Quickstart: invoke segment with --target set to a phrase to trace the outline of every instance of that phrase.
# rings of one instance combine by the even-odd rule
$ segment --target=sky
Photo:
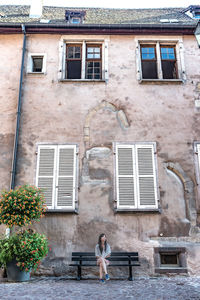
[[[113,0],[62,0],[43,0],[44,5],[55,6],[78,7],[94,7],[117,8],[148,8],[171,7],[186,7],[190,5],[200,5],[200,0],[145,0],[141,0],[137,1],[131,0],[125,0],[121,1]],[[0,5],[10,4],[17,5],[30,5],[32,1],[36,2],[41,0],[0,0]]]

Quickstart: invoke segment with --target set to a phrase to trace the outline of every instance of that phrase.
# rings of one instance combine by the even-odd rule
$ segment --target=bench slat
[[[132,256],[138,256],[138,252],[111,252],[113,253],[110,255],[114,256],[127,256],[125,255]],[[93,252],[72,252],[72,256],[95,256],[95,253]]]
[[[127,264],[110,264],[109,267],[117,266],[121,267],[119,266],[128,266],[126,267],[133,266],[140,266],[140,264],[139,263],[135,264],[137,263],[133,264],[129,264],[131,265]],[[95,267],[98,265],[94,264],[82,264],[81,267]],[[77,264],[71,264],[68,266],[74,266],[78,267],[81,265]]]
[[[112,257],[112,256],[107,260],[112,261],[137,261],[140,259],[137,257]],[[96,258],[94,257],[72,257],[72,261],[96,261]]]

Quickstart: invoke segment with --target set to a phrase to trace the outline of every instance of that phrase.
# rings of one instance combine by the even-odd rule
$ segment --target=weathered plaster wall
[[[28,183],[35,183],[37,143],[78,143],[80,148],[79,157],[79,214],[55,213],[47,213],[46,217],[36,226],[38,230],[47,234],[50,239],[52,250],[45,262],[44,266],[49,272],[57,274],[66,271],[65,264],[69,261],[71,252],[81,250],[93,250],[100,232],[106,232],[113,250],[135,250],[140,252],[142,267],[136,272],[153,274],[153,247],[162,245],[162,237],[158,240],[152,240],[160,235],[164,238],[176,237],[183,237],[187,239],[193,232],[193,246],[197,241],[198,229],[191,231],[191,222],[186,213],[186,198],[182,182],[171,172],[167,171],[164,166],[167,162],[178,163],[196,187],[196,181],[193,148],[193,141],[200,140],[199,133],[199,111],[195,108],[194,101],[199,93],[196,88],[200,80],[200,70],[196,67],[200,62],[200,53],[194,37],[184,37],[187,83],[178,85],[174,84],[139,84],[136,78],[136,65],[135,50],[136,44],[134,36],[110,36],[109,49],[109,82],[90,82],[58,82],[58,58],[59,35],[36,35],[28,36],[27,47],[28,52],[47,53],[47,75],[26,74],[24,84],[23,105],[18,165],[17,172],[17,184]],[[113,190],[114,158],[112,146],[113,141],[127,142],[142,141],[157,141],[158,176],[162,213],[114,213],[115,195]],[[109,109],[104,107],[99,108],[89,122],[90,137],[88,142],[84,144],[84,128],[88,114],[104,101],[113,104],[117,110],[121,110],[126,114],[129,127],[125,129],[119,124],[116,113]],[[197,264],[198,256],[193,257],[190,250],[188,259],[191,266]],[[195,197],[196,205],[200,207],[196,189]],[[97,151],[86,152],[94,147],[98,147]],[[200,271],[195,268],[196,274]]]
[[[23,40],[21,35],[0,35],[0,57],[1,55],[0,64],[1,75],[0,86],[0,150],[0,190],[5,189],[9,189],[10,183],[12,161],[14,138],[15,127],[19,84],[21,62],[21,58],[22,44]],[[4,232],[3,225],[0,228],[0,233]]]

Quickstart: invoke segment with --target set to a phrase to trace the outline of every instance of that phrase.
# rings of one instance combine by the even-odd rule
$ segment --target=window
[[[97,45],[87,45],[86,56],[86,78],[89,79],[101,79],[101,46]]]
[[[137,76],[138,80],[145,81],[172,81],[181,82],[186,79],[185,76],[185,68],[184,63],[183,44],[181,38],[180,41],[161,41],[157,42],[153,41],[152,42],[148,41],[138,41],[138,46],[136,47],[137,69]]]
[[[117,200],[117,209],[148,209],[158,209],[157,185],[155,165],[155,155],[154,153],[155,143],[145,144],[136,144],[138,143],[129,145],[119,144],[116,145],[116,178]]]
[[[32,62],[33,68],[32,72],[42,72],[43,66],[43,57],[32,57]]]
[[[154,254],[155,272],[158,273],[187,273],[186,254],[186,249],[181,247],[157,247],[155,248],[154,249]]]
[[[81,58],[81,54],[82,46],[77,44],[78,45],[72,45],[70,44],[66,46],[66,78],[71,79],[80,79],[81,77],[81,67],[82,63]]]
[[[28,56],[27,73],[30,73],[41,74],[46,72],[46,54],[44,53],[29,53]]]
[[[83,23],[86,13],[86,11],[70,10],[66,10],[65,13],[65,19],[68,24],[78,24]]]
[[[157,73],[157,66],[156,53],[156,49],[154,45],[142,45],[141,47],[141,51],[142,69],[142,74],[144,79],[150,79],[150,78],[154,79],[158,78]]]
[[[170,46],[162,46],[160,47],[161,51],[161,62],[163,77],[163,79],[174,79],[178,78],[177,71],[176,61],[175,48],[174,46],[168,47]]]
[[[81,19],[79,18],[72,18],[71,21],[71,23],[75,24],[79,24],[81,21]]]
[[[104,66],[103,66],[102,43],[95,44],[82,42],[84,43],[72,43],[66,44],[66,50],[65,73],[65,79],[94,80],[99,80],[106,79],[106,69],[103,74],[103,69],[106,65],[105,58],[104,54]]]
[[[45,199],[48,209],[56,209],[75,210],[76,186],[76,170],[77,166],[76,155],[76,145],[39,145],[38,149],[37,168],[36,181],[36,185],[44,190]]]

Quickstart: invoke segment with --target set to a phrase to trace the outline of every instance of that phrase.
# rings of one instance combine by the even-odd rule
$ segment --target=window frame
[[[27,73],[30,74],[38,74],[38,75],[42,74],[46,74],[46,66],[47,54],[45,53],[28,53],[27,69]],[[34,72],[33,69],[33,58],[43,58],[42,67],[42,71],[40,72]]]
[[[46,207],[48,208],[47,212],[76,212],[77,210],[78,196],[78,164],[79,166],[78,157],[78,145],[76,144],[64,144],[48,143],[50,144],[44,143],[38,143],[36,153],[37,153],[36,164],[36,169],[35,174],[36,172],[35,181],[35,185],[38,186],[39,172],[39,154],[41,149],[55,149],[54,166],[53,182],[52,195],[52,205]],[[59,163],[59,150],[61,149],[74,149],[74,156],[73,177],[74,178],[73,185],[73,193],[72,206],[58,206],[57,203],[58,197],[58,193]]]
[[[114,194],[116,205],[116,210],[119,211],[136,211],[134,212],[143,211],[152,211],[159,212],[160,210],[160,206],[159,202],[160,198],[159,190],[158,177],[158,168],[157,164],[156,147],[156,142],[126,142],[128,143],[120,142],[113,142],[114,154]],[[123,147],[124,148],[134,148],[134,153],[136,154],[131,153],[137,158],[134,162],[134,158],[133,161],[134,169],[137,170],[134,177],[134,183],[136,183],[134,186],[134,192],[136,196],[135,201],[135,205],[133,206],[125,206],[119,205],[118,194],[119,189],[118,188],[118,167],[117,148]],[[139,192],[138,185],[139,187],[138,179],[139,181],[138,171],[138,167],[137,148],[149,148],[151,147],[152,149],[153,161],[154,177],[155,199],[155,205],[141,205],[139,201]]]
[[[148,82],[177,83],[181,83],[186,81],[186,76],[184,58],[184,50],[183,41],[182,37],[172,38],[164,38],[158,37],[157,39],[153,38],[145,38],[141,37],[135,38],[136,48],[136,61],[137,75],[137,79],[139,83]],[[141,50],[141,45],[152,45],[152,44],[156,45],[157,65],[157,67],[158,79],[145,79],[142,77]],[[163,78],[161,62],[161,52],[160,48],[162,45],[171,47],[174,46],[176,58],[177,78],[178,79],[165,79]]]
[[[102,80],[102,44],[94,44],[86,43],[86,52],[85,63],[85,79],[87,79],[89,78],[86,78],[87,76],[87,62],[100,62],[100,79],[95,79],[93,78],[88,80]],[[100,48],[100,58],[96,59],[98,58],[87,58],[87,50],[89,47],[96,48],[94,47],[99,48]]]
[[[97,39],[97,37],[91,37],[80,36],[80,38],[74,39],[74,36],[61,36],[61,38],[59,42],[59,59],[58,80],[60,82],[73,82],[71,81],[80,82],[107,82],[109,78],[108,71],[108,45],[110,38],[106,36],[102,38]],[[81,44],[82,46],[82,62],[81,79],[67,79],[65,75],[66,75],[66,45],[69,44]],[[101,46],[101,79],[86,79],[86,45],[96,45]]]
[[[82,69],[82,44],[78,44],[77,42],[77,44],[71,43],[67,44],[66,45],[66,52],[65,67],[65,78],[68,79],[67,76],[67,61],[80,61],[81,67],[81,71]],[[79,47],[80,45],[80,58],[78,58],[68,59],[67,54],[68,53],[67,50],[69,46],[75,47]]]

